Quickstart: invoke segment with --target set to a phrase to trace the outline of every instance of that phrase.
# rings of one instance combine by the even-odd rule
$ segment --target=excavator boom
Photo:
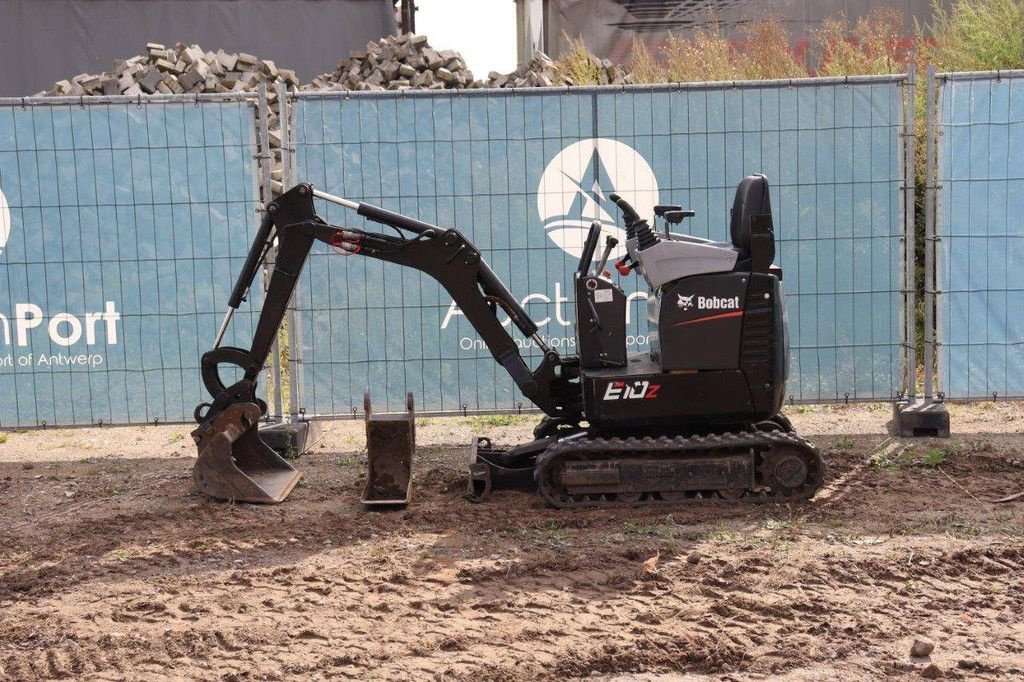
[[[442,228],[377,207],[318,192],[307,184],[297,185],[269,205],[229,300],[229,307],[213,347],[201,359],[202,381],[213,399],[196,407],[195,418],[200,426],[192,433],[200,452],[194,477],[200,489],[215,498],[264,503],[282,502],[301,475],[258,437],[258,420],[268,408],[256,395],[258,374],[262,371],[307,257],[317,241],[329,245],[339,253],[370,257],[423,271],[439,282],[451,296],[499,364],[508,372],[524,396],[554,420],[579,420],[583,407],[573,358],[564,360],[544,343],[535,324],[482,257],[479,251],[459,230]],[[265,257],[277,240],[275,262],[251,344],[248,349],[221,345],[233,312],[244,302]],[[394,235],[329,225],[314,212],[314,196],[341,205],[370,220],[397,229]],[[524,336],[532,338],[545,353],[537,368],[529,369],[516,343],[497,316],[499,306]],[[223,364],[241,368],[242,378],[227,386],[220,375]]]

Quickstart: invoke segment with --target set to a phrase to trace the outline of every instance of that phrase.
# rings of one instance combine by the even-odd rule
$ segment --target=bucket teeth
[[[211,424],[201,426],[191,433],[200,451],[193,472],[193,478],[199,490],[213,498],[224,500],[266,504],[279,503],[285,499],[301,477],[301,473],[263,442],[258,434],[258,421],[261,414],[260,406],[252,403],[241,403],[229,407],[216,417]]]

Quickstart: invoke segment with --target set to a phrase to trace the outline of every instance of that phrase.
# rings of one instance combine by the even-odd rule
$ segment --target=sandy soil
[[[590,676],[619,679],[854,679],[877,678],[1020,679],[1024,674],[1024,501],[998,504],[995,499],[1024,490],[1024,421],[1019,403],[953,407],[954,439],[902,441],[887,437],[888,406],[789,409],[797,428],[824,450],[829,466],[826,489],[811,503],[793,506],[732,506],[714,503],[670,508],[555,511],[526,493],[501,492],[480,506],[463,500],[465,445],[471,433],[490,434],[501,444],[526,438],[532,419],[423,419],[419,425],[414,504],[404,511],[365,514],[358,503],[365,459],[360,422],[329,423],[323,442],[299,461],[306,475],[287,502],[274,508],[216,503],[193,492],[190,475],[194,449],[183,426],[6,432],[0,459],[0,679],[391,679],[559,679]],[[911,658],[911,643],[921,636],[936,643],[930,658]]]

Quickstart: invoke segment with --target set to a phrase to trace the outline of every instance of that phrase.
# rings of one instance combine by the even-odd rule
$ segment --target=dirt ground
[[[887,436],[888,405],[788,409],[796,427],[822,448],[829,466],[825,490],[807,504],[756,506],[704,503],[700,506],[564,511],[547,509],[536,495],[502,491],[482,505],[465,501],[463,471],[470,434],[490,434],[499,445],[526,439],[532,420],[502,418],[426,419],[419,422],[414,504],[402,511],[366,514],[358,503],[365,461],[360,422],[328,423],[323,442],[298,462],[306,475],[286,502],[274,508],[212,502],[193,491],[191,476],[194,451],[185,426],[4,432],[0,441],[0,679],[467,679],[765,679],[1020,679],[1024,674],[1024,498],[1001,504],[994,500],[1024,490],[1024,406],[1004,403],[952,407],[953,439],[903,441]],[[915,637],[935,642],[930,658],[909,656]]]

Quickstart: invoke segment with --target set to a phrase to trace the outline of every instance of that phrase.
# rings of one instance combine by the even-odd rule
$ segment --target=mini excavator
[[[268,406],[256,396],[257,382],[303,266],[316,241],[347,255],[368,257],[420,270],[441,284],[527,399],[544,413],[531,442],[499,450],[485,437],[471,443],[468,488],[471,499],[482,500],[496,487],[536,489],[552,507],[569,508],[622,504],[673,504],[713,499],[758,502],[810,499],[822,485],[825,467],[819,452],[780,414],[788,371],[788,342],[781,269],[777,266],[768,181],[754,174],[738,184],[732,209],[728,242],[717,242],[670,231],[693,213],[678,206],[656,206],[653,216],[640,216],[622,196],[610,195],[625,221],[626,253],[613,267],[621,276],[640,275],[648,285],[649,352],[626,352],[626,295],[605,269],[617,241],[609,235],[601,246],[601,224],[592,223],[574,277],[577,356],[563,356],[546,344],[533,320],[490,268],[479,250],[458,229],[438,227],[373,205],[348,200],[299,184],[270,203],[237,281],[213,349],[201,358],[202,379],[213,400],[196,407],[198,459],[193,475],[199,488],[212,497],[253,502],[281,502],[302,475],[261,440],[257,427]],[[250,349],[221,346],[225,331],[275,241],[278,251]],[[331,225],[316,215],[314,197],[338,204],[373,222],[394,228],[394,235]],[[497,314],[500,309],[544,354],[532,369]],[[239,368],[241,378],[227,386],[220,375],[224,364]]]

